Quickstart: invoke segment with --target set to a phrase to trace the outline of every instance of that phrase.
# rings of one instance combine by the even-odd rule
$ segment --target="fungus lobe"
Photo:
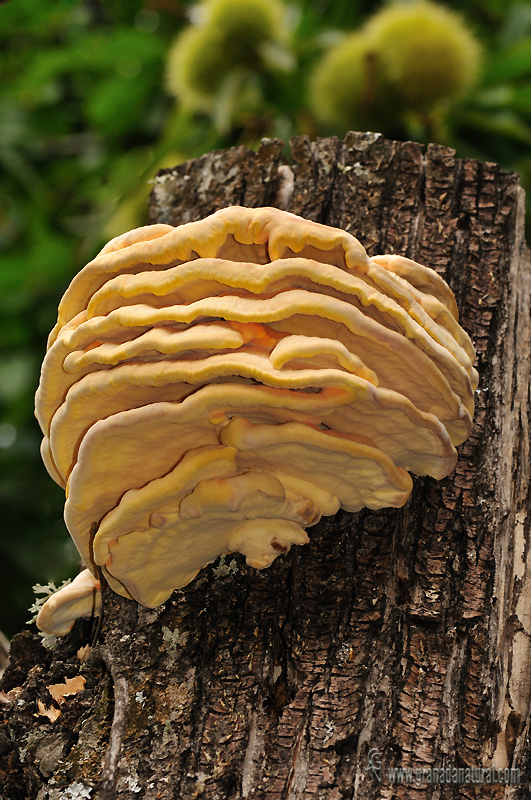
[[[411,472],[441,479],[455,467],[457,446],[469,435],[477,378],[473,345],[458,323],[456,303],[448,286],[433,270],[397,256],[370,257],[351,234],[272,208],[228,207],[200,221],[177,226],[146,226],[112,240],[73,280],[60,303],[58,321],[50,336],[36,399],[36,415],[43,432],[42,458],[52,478],[66,489],[65,521],[87,569],[43,606],[37,625],[49,633],[65,634],[76,618],[97,609],[98,568],[115,591],[150,607],[158,606],[220,554],[239,551],[253,567],[264,568],[293,545],[308,542],[307,528],[341,508],[352,511],[404,505],[412,489]]]

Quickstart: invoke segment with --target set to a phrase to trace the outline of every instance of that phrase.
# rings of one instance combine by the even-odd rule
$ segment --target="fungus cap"
[[[177,226],[146,226],[115,238],[73,279],[60,304],[57,324],[51,334],[36,398],[36,413],[44,435],[42,455],[50,475],[66,489],[65,522],[88,570],[100,568],[112,589],[149,607],[163,602],[220,554],[239,552],[256,568],[268,567],[277,555],[309,540],[305,529],[341,507],[349,511],[404,505],[413,485],[408,471],[441,479],[455,467],[456,447],[470,434],[476,378],[473,344],[459,325],[455,300],[448,286],[435,271],[400,256],[383,255],[369,259],[360,242],[345,231],[309,221],[278,209],[229,207],[199,221]],[[87,569],[68,589],[47,601],[39,615],[38,626],[64,634],[75,616],[90,613],[96,580]]]
[[[78,574],[74,580],[50,596],[42,606],[37,616],[36,623],[40,630],[51,635],[62,636],[70,631],[76,619],[83,617],[98,616],[101,608],[100,583],[87,568]]]

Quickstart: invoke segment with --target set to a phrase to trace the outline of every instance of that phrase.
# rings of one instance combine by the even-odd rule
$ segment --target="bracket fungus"
[[[293,545],[308,542],[306,528],[341,508],[351,511],[404,505],[413,487],[409,472],[443,479],[456,465],[456,446],[469,436],[477,378],[472,342],[458,323],[456,302],[447,284],[432,270],[396,254],[370,258],[353,235],[274,208],[229,207],[202,220],[177,226],[151,225],[115,238],[75,277],[61,300],[57,323],[50,336],[36,399],[36,414],[44,435],[42,455],[51,477],[66,489],[65,522],[87,568],[81,578],[46,601],[37,624],[48,632],[65,634],[76,615],[88,614],[101,572],[115,591],[148,607],[158,606],[220,554],[241,552],[252,566],[264,568]]]

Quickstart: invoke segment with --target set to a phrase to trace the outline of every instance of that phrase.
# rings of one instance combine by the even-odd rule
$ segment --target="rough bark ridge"
[[[460,160],[444,147],[392,142],[373,134],[349,134],[345,140],[296,138],[285,157],[279,141],[265,141],[257,153],[242,147],[210,154],[158,175],[152,196],[151,220],[182,224],[227,205],[277,205],[314,220],[345,228],[360,239],[370,254],[400,253],[435,268],[449,281],[457,297],[462,323],[475,341],[481,377],[473,435],[461,448],[457,469],[443,482],[417,478],[412,497],[403,510],[337,515],[310,529],[311,542],[259,573],[232,557],[210,566],[165,605],[151,612],[106,592],[103,634],[83,666],[75,652],[89,637],[89,624],[82,623],[50,654],[28,633],[17,638],[4,680],[0,745],[0,795],[4,800],[82,798],[250,798],[258,800],[405,798],[527,798],[530,776],[531,623],[529,402],[531,270],[523,238],[523,199],[517,178],[493,165]],[[521,785],[428,784],[391,786],[388,769],[450,767],[513,767],[521,770]],[[46,687],[80,673],[87,678],[85,690],[66,699],[54,724],[38,713],[37,699],[54,706]],[[382,763],[381,784],[368,767],[368,753],[376,747]]]

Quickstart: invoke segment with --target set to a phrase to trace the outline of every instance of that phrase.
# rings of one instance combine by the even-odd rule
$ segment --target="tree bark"
[[[416,478],[413,494],[403,510],[338,514],[309,529],[310,545],[294,549],[262,573],[246,567],[241,557],[228,557],[210,566],[162,607],[150,611],[104,590],[104,621],[99,640],[83,665],[75,652],[91,635],[89,622],[80,622],[51,654],[28,632],[15,638],[0,697],[0,797],[4,800],[58,800],[74,798],[203,798],[268,800],[408,798],[528,798],[531,774],[530,707],[531,694],[530,439],[530,258],[524,242],[523,195],[516,177],[493,164],[459,159],[447,148],[389,141],[376,134],[349,133],[345,140],[296,138],[285,155],[281,141],[265,140],[257,153],[243,147],[212,153],[157,175],[151,199],[151,221],[179,224],[200,218],[226,205],[273,205],[353,233],[371,254],[399,253],[434,268],[448,280],[456,296],[463,326],[475,341],[480,378],[472,436],[460,449],[456,470],[443,481]],[[40,714],[37,700],[55,706],[46,687],[81,673],[86,679],[85,690],[64,699],[55,723]],[[413,769],[409,785],[393,785],[393,768]],[[511,785],[488,782],[510,777],[490,771],[494,768],[513,771]]]

